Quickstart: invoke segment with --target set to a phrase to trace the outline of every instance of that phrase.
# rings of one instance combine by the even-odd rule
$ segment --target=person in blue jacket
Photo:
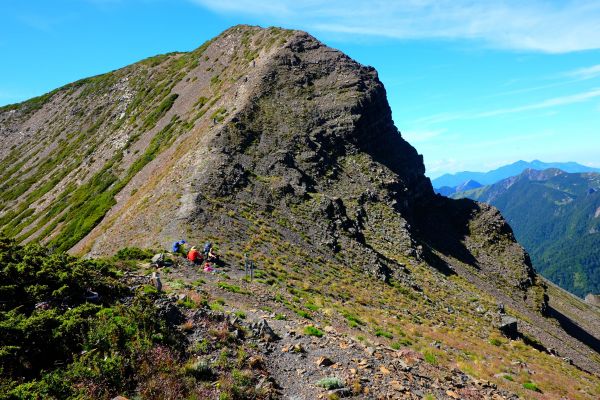
[[[183,245],[186,244],[186,241],[182,239],[173,243],[172,248],[172,252],[176,254],[178,253],[182,254],[186,253],[185,252],[183,248]]]

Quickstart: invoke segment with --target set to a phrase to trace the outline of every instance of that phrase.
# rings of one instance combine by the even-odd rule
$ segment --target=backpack
[[[164,263],[164,254],[162,253],[158,253],[152,257],[151,262],[160,266],[160,265]]]
[[[208,243],[205,243],[203,252],[206,254],[209,252],[212,246],[212,243],[210,242],[206,242]]]

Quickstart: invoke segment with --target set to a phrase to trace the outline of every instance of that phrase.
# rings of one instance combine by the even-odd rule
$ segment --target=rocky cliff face
[[[2,150],[2,184],[1,222],[7,232],[25,241],[38,239],[93,256],[110,254],[125,246],[164,248],[182,236],[194,243],[211,240],[221,244],[224,259],[234,263],[249,251],[265,269],[286,275],[303,271],[305,285],[329,283],[332,275],[344,280],[363,270],[380,285],[391,285],[424,297],[425,304],[443,304],[444,298],[435,299],[436,290],[447,292],[467,290],[452,279],[480,287],[474,291],[509,305],[513,313],[523,317],[522,331],[535,333],[542,341],[558,337],[565,341],[565,354],[589,370],[600,370],[590,359],[591,352],[543,316],[547,305],[546,290],[535,274],[528,257],[497,210],[468,200],[455,201],[436,196],[425,173],[422,158],[402,137],[393,123],[384,88],[373,68],[363,66],[304,32],[237,26],[192,52],[159,56],[106,75],[77,82],[36,100],[0,109],[0,143]],[[322,291],[344,298],[334,283]]]

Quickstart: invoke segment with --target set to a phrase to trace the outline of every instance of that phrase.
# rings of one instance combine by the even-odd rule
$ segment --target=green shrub
[[[227,110],[223,107],[221,107],[211,114],[210,118],[214,120],[219,123],[223,121],[227,114]]]
[[[194,353],[207,354],[210,348],[210,343],[207,339],[203,339],[199,341],[194,343],[191,347],[191,351]]]
[[[200,359],[189,363],[185,366],[185,373],[201,381],[208,381],[212,379],[214,375],[214,373],[208,361],[204,359]]]
[[[44,247],[33,244],[21,247],[11,240],[0,237],[0,292],[6,295],[0,317],[0,368],[2,375],[0,390],[13,398],[102,398],[114,391],[126,392],[135,385],[137,366],[156,346],[177,341],[177,330],[166,327],[158,316],[152,299],[133,293],[116,279],[117,275],[115,267],[107,261],[79,259],[64,253],[52,253]],[[92,303],[85,300],[92,295],[91,291],[98,293],[99,301]],[[129,298],[127,306],[119,302],[124,296]]]
[[[198,305],[193,301],[189,298],[187,297],[182,300],[180,300],[176,303],[179,305],[188,309],[194,309],[198,308]]]
[[[541,392],[541,391],[538,386],[534,383],[530,381],[526,381],[528,382],[523,383],[523,388],[525,388],[525,389],[537,392]]]
[[[332,390],[342,388],[344,387],[344,383],[340,378],[334,377],[325,377],[316,382],[316,385],[323,388],[327,390]]]
[[[412,341],[406,338],[402,338],[391,344],[391,347],[395,350],[397,350],[401,348],[406,346],[410,346],[412,343]]]
[[[345,311],[341,314],[348,320],[349,326],[354,327],[356,327],[360,325],[364,325],[364,322],[357,316],[349,312]]]
[[[497,338],[493,338],[489,340],[489,343],[495,346],[499,346],[502,345],[503,342],[499,339]]]
[[[294,309],[295,313],[301,317],[308,319],[312,319],[312,316],[306,311],[299,309]]]
[[[142,287],[142,292],[148,295],[156,295],[159,293],[156,287],[152,285],[147,284],[143,286]]]
[[[168,96],[159,104],[157,108],[152,111],[148,116],[144,122],[142,129],[144,130],[148,130],[152,129],[161,118],[170,110],[178,96],[178,94],[174,93]]]
[[[222,289],[233,293],[241,293],[246,294],[249,293],[238,286],[229,284],[225,282],[219,282],[218,281],[217,286]]]
[[[433,365],[437,365],[438,361],[437,360],[437,356],[433,353],[429,351],[425,351],[423,355],[426,362]]]
[[[146,249],[142,249],[135,247],[127,247],[122,249],[121,249],[115,254],[114,258],[117,260],[139,260],[143,261],[151,259],[155,253],[151,250]]]
[[[375,332],[375,336],[380,337],[384,337],[390,339],[394,338],[392,337],[394,336],[390,333],[381,329],[377,329]]]
[[[313,326],[306,326],[304,329],[304,334],[306,335],[318,337],[322,337],[324,334],[322,331],[317,328]]]

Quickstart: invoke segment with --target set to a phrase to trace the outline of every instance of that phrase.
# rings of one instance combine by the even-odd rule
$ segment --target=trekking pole
[[[252,283],[253,278],[254,264],[254,263],[251,259],[250,264],[250,280]]]

